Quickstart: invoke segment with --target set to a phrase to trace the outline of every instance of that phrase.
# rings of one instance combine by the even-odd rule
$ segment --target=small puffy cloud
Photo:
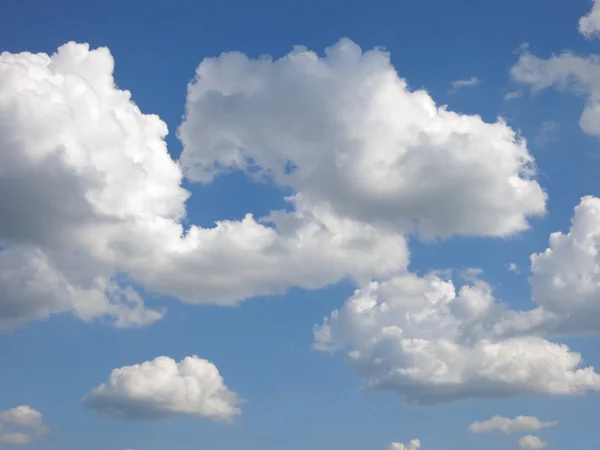
[[[26,445],[31,443],[38,439],[41,435],[50,431],[49,427],[43,423],[43,418],[41,413],[28,405],[23,405],[4,411],[0,411],[0,444],[13,445]]]
[[[474,76],[468,79],[458,80],[456,80],[451,82],[451,84],[452,88],[450,92],[455,92],[462,88],[467,87],[472,87],[477,85],[481,83],[481,80]]]
[[[524,394],[553,395],[577,395],[600,390],[600,377],[592,367],[582,367],[582,357],[567,347],[527,333],[505,337],[501,323],[515,319],[517,313],[508,310],[494,298],[490,287],[482,281],[472,278],[469,283],[457,290],[452,282],[431,274],[422,278],[408,273],[380,283],[373,282],[357,290],[340,309],[333,311],[320,326],[315,327],[315,349],[325,351],[347,350],[349,365],[365,379],[366,388],[392,390],[403,396],[409,403],[432,404],[459,399],[477,397],[506,397]]]
[[[532,435],[527,435],[519,439],[519,445],[522,449],[529,450],[536,450],[545,448],[548,444],[540,439],[539,437]]]
[[[14,426],[40,432],[48,431],[48,427],[43,423],[42,414],[38,411],[26,405],[22,405],[5,411],[0,411],[0,422]]]
[[[507,267],[507,270],[516,274],[519,274],[519,269],[517,264],[515,263],[509,263]]]
[[[425,90],[411,90],[391,63],[389,54],[381,49],[365,51],[347,38],[326,49],[323,58],[301,46],[279,59],[264,57],[252,59],[238,52],[223,53],[219,58],[206,58],[197,68],[195,78],[188,88],[186,116],[178,132],[184,148],[180,162],[189,180],[210,183],[217,175],[238,169],[253,177],[267,178],[283,188],[292,190],[308,204],[326,208],[340,216],[402,231],[416,230],[425,237],[465,234],[488,236],[505,236],[528,229],[528,218],[544,214],[546,195],[535,179],[534,161],[524,141],[503,120],[488,124],[479,117],[455,113],[437,105]]]
[[[473,433],[481,433],[500,432],[506,434],[529,432],[536,431],[545,428],[553,427],[558,425],[558,421],[544,422],[537,418],[532,416],[517,416],[516,418],[512,419],[496,415],[487,421],[475,422],[469,425],[469,430]]]
[[[187,357],[178,362],[166,356],[161,356],[151,361],[115,369],[111,373],[107,381],[92,390],[88,396],[84,398],[84,403],[89,407],[101,413],[118,418],[137,420],[155,420],[164,419],[174,415],[183,415],[196,416],[218,421],[229,421],[242,412],[238,407],[241,401],[237,394],[228,389],[215,365],[196,356]]]
[[[420,441],[417,439],[413,439],[407,444],[400,443],[394,442],[388,446],[388,450],[416,450],[420,449],[421,445]]]
[[[589,39],[594,38],[598,38],[600,35],[600,0],[594,0],[593,6],[591,10],[588,14],[584,16],[579,19],[579,32],[584,36]]]

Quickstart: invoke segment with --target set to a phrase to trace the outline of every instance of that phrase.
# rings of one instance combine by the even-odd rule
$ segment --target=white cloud
[[[68,280],[68,275],[59,270],[46,254],[36,248],[15,247],[0,251],[0,285],[4,291],[0,301],[0,330],[11,329],[33,320],[47,319],[53,313],[70,312],[87,321],[99,316],[108,316],[113,318],[116,326],[123,327],[145,325],[161,318],[164,312],[144,308],[143,301],[133,289],[121,287],[103,277],[91,280],[88,286],[82,287],[71,284]]]
[[[581,57],[568,52],[545,59],[540,58],[526,51],[511,69],[511,75],[514,81],[531,87],[534,93],[551,87],[555,87],[560,90],[573,92],[586,98],[586,102],[579,123],[584,132],[595,136],[600,137],[600,57],[596,55]]]
[[[263,59],[252,61],[235,52],[201,62],[197,81],[190,86],[186,119],[179,132],[185,147],[182,164],[190,177],[209,182],[218,171],[214,167],[247,169],[250,157],[281,186],[292,187],[291,212],[276,211],[261,220],[248,215],[241,221],[220,220],[213,228],[183,227],[189,193],[181,187],[181,166],[170,158],[164,140],[168,128],[157,116],[143,114],[131,100],[129,92],[116,88],[113,77],[114,61],[106,47],[92,50],[85,44],[68,43],[53,54],[0,54],[0,189],[11,194],[0,198],[0,291],[0,329],[7,330],[63,312],[87,321],[104,318],[121,327],[142,326],[160,319],[166,310],[147,307],[131,285],[137,282],[147,290],[173,296],[187,302],[233,305],[253,296],[283,294],[291,285],[315,290],[349,277],[359,284],[404,272],[409,260],[404,234],[414,227],[425,237],[467,234],[502,236],[528,228],[528,218],[545,212],[545,194],[534,179],[533,161],[524,143],[503,121],[487,125],[479,117],[459,115],[437,107],[425,91],[409,91],[382,50],[363,53],[352,41],[342,40],[322,59],[300,48],[278,61]]]
[[[588,39],[600,37],[600,0],[595,0],[591,11],[586,15],[580,18],[579,23],[579,32]]]
[[[27,434],[18,432],[9,432],[0,434],[0,444],[7,445],[27,445],[33,443],[33,437]]]
[[[184,147],[181,162],[188,178],[207,183],[220,174],[232,170],[246,171],[250,176],[271,178],[277,185],[292,189],[309,205],[324,205],[338,215],[402,231],[415,227],[426,237],[460,234],[502,236],[528,229],[528,218],[545,212],[545,194],[534,179],[533,160],[524,142],[502,121],[487,124],[479,117],[458,114],[437,106],[426,91],[411,91],[390,62],[388,54],[380,49],[364,52],[349,39],[343,40],[327,49],[323,58],[301,46],[277,61],[267,57],[252,60],[237,51],[202,61],[188,90],[186,117],[178,132]]]
[[[531,255],[531,273],[530,282],[534,301],[538,303],[540,307],[526,315],[535,329],[542,329],[548,332],[572,335],[593,333],[600,334],[600,198],[588,196],[583,198],[576,208],[571,227],[568,233],[555,232],[550,236],[548,248],[544,252]]]
[[[544,449],[548,444],[537,437],[532,435],[527,435],[519,439],[519,445],[522,449],[531,450]]]
[[[600,259],[598,255],[600,232],[600,199],[586,195],[577,206],[570,231],[565,234],[558,232],[551,235],[548,249],[543,252],[531,256],[531,282],[533,299],[540,307],[526,313],[519,314],[501,325],[510,333],[531,332],[556,335],[600,334]],[[543,59],[525,51],[510,72],[515,81],[530,86],[534,92],[553,87],[585,97],[585,107],[578,123],[584,132],[600,138],[600,55],[581,57],[568,52]],[[591,14],[580,22],[580,27],[589,38],[597,32],[596,25],[600,11],[597,1]]]
[[[407,444],[400,443],[394,442],[388,446],[388,450],[416,450],[420,449],[421,445],[420,441],[417,439],[413,439]]]
[[[488,433],[497,431],[506,434],[529,432],[536,431],[545,428],[553,427],[558,425],[558,421],[544,422],[536,417],[530,416],[518,416],[513,419],[502,417],[497,415],[486,421],[473,423],[469,426],[469,430],[473,433]]]
[[[108,260],[123,255],[119,250],[128,234],[180,213],[186,194],[182,189],[169,189],[169,185],[179,183],[179,171],[167,154],[162,141],[167,128],[154,116],[144,116],[129,100],[129,93],[115,88],[112,77],[113,61],[107,49],[89,50],[87,46],[71,43],[64,46],[54,55],[22,53],[14,55],[6,52],[0,54],[0,156],[3,162],[0,172],[0,190],[6,194],[0,197],[0,267],[0,289],[4,294],[0,300],[0,328],[9,329],[31,320],[47,318],[52,313],[69,312],[87,320],[95,316],[110,316],[121,325],[147,323],[161,318],[162,312],[147,309],[132,290],[119,287],[112,279],[116,266]]]
[[[0,411],[0,422],[12,425],[18,427],[40,432],[44,432],[48,430],[48,427],[43,423],[42,414],[38,411],[26,405],[22,405],[5,411]]]
[[[497,336],[510,336],[531,334],[551,336],[587,336],[600,334],[600,198],[586,195],[575,209],[570,230],[566,233],[556,232],[550,235],[548,248],[542,252],[531,254],[531,275],[529,279],[533,300],[537,307],[528,311],[513,312],[503,315],[493,328]]]
[[[83,401],[87,406],[102,413],[118,418],[137,420],[154,420],[167,418],[177,414],[195,416],[221,421],[229,421],[242,412],[238,407],[241,401],[237,394],[228,389],[215,365],[196,356],[187,357],[178,362],[166,356],[161,356],[151,361],[115,369],[111,373],[107,381],[92,390]]]
[[[519,274],[519,269],[517,264],[515,263],[509,263],[507,267],[507,270],[516,274]]]
[[[403,235],[333,213],[329,208],[310,204],[298,196],[292,200],[294,211],[288,214],[275,213],[261,222],[249,215],[242,221],[219,221],[214,228],[182,227],[188,193],[181,186],[182,175],[178,164],[169,157],[164,140],[168,128],[157,116],[142,114],[126,91],[119,90],[113,83],[114,60],[106,48],[91,50],[85,44],[68,43],[55,54],[0,54],[0,191],[11,194],[0,197],[0,275],[0,329],[9,330],[33,320],[43,320],[56,313],[69,313],[84,320],[107,318],[118,326],[141,326],[161,319],[165,310],[148,308],[126,280],[142,284],[148,290],[168,294],[193,303],[234,304],[252,296],[280,294],[290,286],[319,288],[349,276],[361,280],[388,275],[404,269],[408,263],[408,252]]]
[[[482,82],[478,78],[473,76],[474,77],[468,78],[470,79],[456,80],[451,82],[451,84],[452,88],[450,92],[455,92],[462,88],[467,87],[472,87],[477,85],[481,83]]]
[[[335,310],[315,331],[315,348],[324,351],[348,350],[348,361],[352,368],[363,377],[367,388],[393,390],[403,396],[409,403],[430,404],[470,397],[504,397],[525,394],[556,395],[579,395],[591,390],[600,390],[600,377],[592,367],[582,367],[581,355],[569,351],[568,347],[527,334],[504,337],[501,325],[505,321],[511,321],[517,313],[507,310],[493,297],[490,286],[475,278],[457,291],[452,283],[431,274],[423,278],[408,274],[380,283],[373,282],[356,291],[339,310]]]
[[[569,233],[556,232],[550,236],[548,249],[531,257],[531,285],[534,308],[529,310],[511,310],[495,299],[489,286],[477,278],[477,271],[464,278],[468,283],[457,290],[452,282],[433,274],[421,278],[413,274],[401,275],[380,283],[370,283],[361,288],[315,330],[315,348],[325,351],[348,350],[349,361],[354,370],[364,377],[367,387],[394,390],[411,402],[427,404],[469,397],[502,397],[522,394],[577,395],[600,390],[600,377],[592,367],[585,367],[580,355],[571,351],[565,346],[545,339],[550,337],[600,334],[600,203],[600,198],[588,196],[576,207]]]
[[[13,445],[26,445],[31,443],[38,439],[41,435],[50,431],[49,427],[43,423],[43,418],[41,413],[27,405],[23,405],[4,411],[0,411],[0,444]]]

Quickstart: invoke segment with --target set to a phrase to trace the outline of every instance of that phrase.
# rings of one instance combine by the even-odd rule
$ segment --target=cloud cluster
[[[394,390],[411,403],[429,404],[469,397],[503,397],[523,394],[578,395],[591,391],[600,391],[600,377],[593,368],[584,365],[581,355],[570,351],[568,347],[547,339],[560,336],[599,335],[600,328],[600,198],[586,196],[576,208],[568,233],[555,232],[551,235],[547,250],[531,255],[531,285],[534,308],[523,311],[510,310],[495,298],[491,289],[485,282],[470,275],[466,283],[457,289],[452,281],[433,274],[422,277],[412,274],[404,274],[385,281],[366,284],[315,328],[315,348],[324,351],[347,350],[349,365],[363,377],[368,388]]]
[[[506,434],[527,433],[557,426],[559,421],[544,422],[537,418],[532,416],[518,416],[512,419],[497,415],[486,421],[472,423],[469,427],[469,431],[473,433],[483,433],[500,432]],[[543,441],[538,437],[530,434],[526,434],[519,439],[518,443],[521,448],[528,450],[541,449],[546,447],[547,443]]]
[[[41,435],[50,431],[49,427],[43,423],[42,414],[36,410],[27,405],[23,405],[4,411],[0,411],[0,444],[13,445],[26,445],[31,443],[38,439]]]
[[[600,389],[600,376],[566,346],[546,340],[551,333],[598,332],[598,273],[599,199],[586,196],[577,209],[570,233],[552,235],[548,251],[532,257],[532,290],[537,307],[529,311],[509,311],[495,298],[489,286],[472,274],[463,287],[432,273],[423,277],[406,272],[410,258],[405,237],[412,232],[423,238],[443,238],[455,235],[506,236],[528,229],[530,218],[545,214],[546,194],[535,179],[535,164],[524,140],[501,119],[491,123],[438,106],[425,90],[411,90],[381,48],[364,52],[349,39],[343,39],[320,55],[299,46],[281,59],[253,58],[234,52],[202,61],[188,90],[186,116],[177,134],[185,147],[180,161],[172,160],[165,145],[166,125],[156,116],[144,114],[113,80],[114,61],[109,51],[69,42],[53,54],[0,54],[0,191],[8,193],[0,199],[0,329],[6,330],[59,313],[69,313],[83,320],[105,318],[122,327],[147,325],[160,319],[166,310],[148,308],[131,284],[191,302],[233,305],[253,296],[283,294],[291,285],[314,290],[349,277],[361,288],[315,330],[315,347],[321,350],[347,350],[351,366],[365,378],[367,387],[394,390],[413,403],[429,404],[469,397],[500,397],[524,394],[573,395]],[[114,370],[106,382],[91,391],[85,404],[108,415],[137,419],[161,419],[177,413],[227,421],[239,412],[237,395],[228,390],[214,364],[193,356],[179,362],[161,356],[155,360]],[[233,169],[291,192],[288,211],[273,211],[266,217],[218,221],[213,228],[185,227],[187,192],[181,185],[183,177],[204,184]],[[594,99],[595,79],[586,75],[597,63],[587,61],[576,78],[559,63],[546,64],[525,52],[512,77],[540,89],[559,82]],[[588,131],[596,110],[590,99]],[[421,444],[416,440],[401,448],[415,450]],[[565,303],[566,291],[577,300]]]
[[[506,326],[513,332],[528,331],[553,335],[598,335],[600,331],[600,259],[599,255],[600,241],[600,198],[585,195],[576,208],[569,233],[554,232],[550,237],[549,247],[543,252],[531,256],[531,275],[532,298],[540,307],[516,317]],[[570,52],[554,55],[546,59],[536,56],[526,47],[511,71],[511,77],[516,82],[530,87],[534,93],[551,87],[586,98],[585,105],[579,121],[580,127],[585,133],[600,138],[600,55],[578,56]],[[587,37],[597,37],[600,29],[600,2],[595,1],[592,11],[580,20],[579,27],[581,33]]]
[[[69,313],[88,321],[102,316],[123,327],[149,324],[163,317],[164,309],[149,309],[126,280],[133,280],[149,290],[168,294],[189,302],[231,305],[253,296],[283,293],[290,285],[317,289],[346,277],[369,279],[402,270],[409,262],[404,236],[393,231],[378,229],[368,223],[336,215],[327,208],[308,204],[298,197],[292,200],[293,212],[286,214],[276,212],[259,222],[249,214],[242,221],[219,221],[213,228],[183,227],[189,193],[181,187],[182,174],[178,163],[170,158],[164,140],[168,128],[157,116],[143,114],[130,98],[130,93],[116,88],[113,78],[114,60],[106,48],[91,50],[84,44],[68,43],[55,54],[1,53],[0,59],[0,190],[5,193],[0,200],[0,329],[6,330],[59,313]]]
[[[354,370],[364,377],[366,386],[373,389],[384,389],[396,391],[410,403],[430,404],[470,397],[503,397],[524,394],[569,395],[583,394],[591,390],[600,391],[600,377],[592,367],[583,367],[581,355],[570,351],[566,345],[557,344],[531,334],[532,322],[526,322],[529,328],[516,335],[506,335],[507,329],[512,331],[524,322],[518,313],[508,310],[495,299],[489,286],[476,277],[457,290],[451,280],[444,280],[433,274],[421,278],[412,273],[381,282],[373,282],[357,290],[340,309],[333,311],[323,324],[315,328],[315,348],[325,351],[348,350],[348,362]]]
[[[0,292],[0,329],[7,330],[62,312],[87,321],[103,317],[122,327],[147,325],[161,318],[166,310],[148,308],[132,287],[133,282],[188,302],[232,305],[253,296],[283,294],[291,285],[315,290],[348,277],[360,284],[374,278],[383,279],[404,271],[409,263],[404,233],[414,230],[427,237],[466,234],[500,236],[526,230],[529,218],[545,212],[545,194],[536,181],[533,160],[524,143],[502,120],[489,125],[476,116],[459,115],[437,106],[425,91],[410,91],[389,61],[389,54],[377,49],[365,53],[347,38],[327,50],[324,58],[300,47],[280,60],[251,60],[237,52],[202,61],[189,89],[186,119],[178,132],[185,148],[180,162],[173,161],[165,147],[166,125],[156,116],[141,113],[128,92],[118,88],[113,80],[114,61],[107,48],[91,49],[85,44],[67,43],[53,55],[3,52],[0,59],[0,190],[9,193],[0,199]],[[182,188],[182,168],[190,179],[208,182],[221,171],[238,168],[295,191],[289,199],[291,211],[273,211],[268,217],[256,219],[250,214],[240,221],[221,220],[213,228],[183,227],[189,193]]]
[[[189,415],[220,421],[229,421],[242,412],[238,407],[241,401],[237,394],[228,389],[215,365],[196,356],[187,357],[178,362],[166,356],[162,356],[150,361],[116,369],[112,371],[106,382],[93,389],[83,401],[87,406],[102,413],[119,418],[139,420],[158,420],[167,418],[173,415]]]

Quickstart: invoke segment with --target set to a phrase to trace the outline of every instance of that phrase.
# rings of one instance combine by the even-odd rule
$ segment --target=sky
[[[600,404],[600,260],[600,190],[598,186],[600,123],[600,1],[576,0],[300,2],[113,1],[97,2],[4,0],[0,22],[0,446],[42,450],[232,450],[424,450],[589,449],[600,437],[594,414]]]

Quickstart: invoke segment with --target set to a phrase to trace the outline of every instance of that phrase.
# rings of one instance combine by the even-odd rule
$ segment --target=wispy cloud
[[[451,82],[452,87],[449,92],[452,93],[456,92],[460,89],[466,87],[472,87],[481,83],[480,79],[474,76],[468,79],[458,80],[456,80]]]
[[[504,98],[506,100],[511,100],[522,97],[524,93],[525,92],[521,89],[513,91],[507,93]]]
[[[537,134],[535,138],[535,144],[538,146],[542,146],[546,144],[556,138],[556,132],[558,131],[559,125],[557,122],[551,120],[542,122],[538,130]]]
[[[530,416],[519,416],[513,419],[508,418],[497,415],[490,419],[482,422],[475,422],[469,425],[469,431],[473,433],[485,433],[500,432],[506,434],[530,432],[557,426],[559,423],[558,421],[544,422],[536,417]]]
[[[526,52],[529,51],[530,45],[528,42],[522,42],[513,52],[513,54],[521,54]]]

